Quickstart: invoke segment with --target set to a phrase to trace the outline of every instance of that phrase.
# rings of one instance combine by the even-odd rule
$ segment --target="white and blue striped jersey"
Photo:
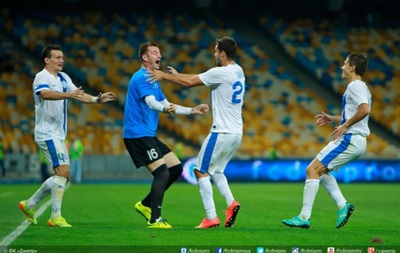
[[[371,110],[372,97],[370,92],[367,86],[362,80],[356,80],[349,83],[345,92],[342,99],[342,119],[340,125],[344,123],[349,119],[355,115],[359,106],[364,103],[368,104],[369,109]],[[359,134],[357,135],[368,136],[370,132],[368,125],[369,115],[360,121],[352,125],[345,133]]]
[[[243,70],[237,63],[225,66],[213,68],[199,75],[200,80],[207,86],[211,86],[211,101],[213,117],[213,124],[211,128],[211,132],[222,133],[242,133],[243,129],[242,110],[245,88],[245,78]]]
[[[43,70],[36,74],[33,84],[33,93],[35,105],[35,141],[44,141],[52,139],[58,139],[65,140],[67,132],[67,99],[57,100],[44,100],[40,95],[40,91],[49,90],[56,92],[72,92],[77,88],[67,74],[63,72],[59,72],[56,77],[48,72],[45,68]]]

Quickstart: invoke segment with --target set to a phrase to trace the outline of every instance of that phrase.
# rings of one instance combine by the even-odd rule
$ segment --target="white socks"
[[[215,172],[214,175],[211,176],[212,179],[222,196],[225,200],[228,207],[231,205],[234,200],[234,198],[230,189],[228,183],[226,176],[224,174]]]
[[[329,194],[337,204],[339,210],[343,208],[346,204],[346,200],[343,195],[339,187],[335,178],[335,177],[328,173],[321,176],[320,177],[320,182],[324,187]]]
[[[310,219],[311,215],[311,213],[314,201],[319,188],[319,180],[317,179],[308,179],[305,181],[305,185],[303,195],[303,206],[300,215],[299,215],[301,219],[306,220]]]
[[[67,180],[66,178],[58,176],[54,176],[53,184],[51,188],[52,200],[52,208],[51,219],[54,219],[61,215],[61,210],[62,200]]]
[[[206,213],[206,218],[210,220],[211,220],[217,217],[214,200],[213,199],[213,192],[211,183],[209,177],[202,177],[197,180],[200,194]]]
[[[27,207],[30,209],[34,209],[39,202],[51,192],[51,189],[53,184],[54,176],[50,177],[49,177],[33,195],[27,201]]]

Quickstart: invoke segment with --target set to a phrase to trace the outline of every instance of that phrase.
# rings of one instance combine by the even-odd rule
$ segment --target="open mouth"
[[[158,61],[155,61],[155,68],[159,70],[161,66],[160,65],[160,60],[156,60]]]

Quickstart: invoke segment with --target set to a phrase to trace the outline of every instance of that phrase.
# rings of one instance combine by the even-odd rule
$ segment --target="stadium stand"
[[[85,145],[85,154],[121,154],[125,152],[121,136],[122,121],[123,117],[122,108],[128,83],[131,76],[140,66],[137,54],[137,47],[146,40],[158,41],[162,49],[164,65],[172,65],[182,72],[191,73],[198,73],[214,66],[213,51],[215,38],[226,35],[234,37],[240,46],[238,61],[244,69],[247,77],[247,90],[244,108],[244,138],[237,155],[241,158],[258,157],[268,157],[270,148],[275,147],[281,157],[313,157],[327,142],[332,128],[327,127],[315,129],[315,113],[331,106],[267,55],[266,52],[247,42],[218,19],[211,18],[199,20],[192,16],[183,14],[179,16],[156,16],[135,13],[114,15],[96,11],[82,13],[78,12],[65,16],[46,12],[46,18],[39,12],[21,15],[16,14],[15,18],[5,17],[3,24],[4,30],[32,54],[39,55],[43,46],[48,43],[58,43],[62,46],[66,56],[65,71],[69,73],[77,83],[87,83],[90,89],[97,91],[113,91],[117,94],[119,106],[82,106],[78,103],[70,102],[69,131],[78,133]],[[37,62],[32,61],[21,70],[16,69],[11,73],[2,73],[1,89],[6,90],[6,100],[1,99],[1,106],[8,106],[10,112],[1,112],[2,122],[1,126],[8,137],[5,145],[21,148],[29,142],[27,149],[32,152],[35,148],[31,132],[33,128],[33,103],[30,89],[33,75],[37,70]],[[195,155],[200,144],[208,133],[211,125],[211,114],[204,117],[161,115],[160,120],[160,128],[164,131],[160,137],[172,148],[178,139],[186,142],[185,155],[190,156]],[[170,101],[189,106],[201,103],[209,103],[209,91],[203,87],[188,89],[163,81],[163,89]],[[392,157],[394,151],[392,146],[372,133],[366,156],[371,158],[378,157]],[[20,92],[26,96],[21,100],[14,95]],[[21,85],[20,90],[16,90],[15,82]],[[269,22],[263,21],[263,25]]]
[[[293,21],[282,18],[267,17],[263,16],[259,21],[262,27],[278,40],[289,55],[319,79],[325,85],[339,94],[343,93],[345,87],[342,83],[340,69],[343,64],[343,59],[351,52],[358,52],[366,54],[369,60],[369,68],[365,75],[365,80],[369,85],[373,98],[374,109],[371,113],[372,118],[379,122],[396,135],[400,134],[399,96],[400,92],[400,77],[399,73],[400,53],[399,47],[400,43],[400,28],[384,27],[377,28],[373,27],[342,25],[327,19],[316,22],[310,18],[300,18]]]

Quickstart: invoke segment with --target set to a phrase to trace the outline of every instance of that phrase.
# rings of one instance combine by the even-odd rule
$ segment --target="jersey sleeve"
[[[35,94],[38,95],[39,95],[41,91],[46,90],[50,90],[49,82],[47,80],[45,76],[40,73],[36,75],[33,84],[33,89]]]
[[[225,79],[223,69],[220,67],[215,67],[199,75],[200,80],[207,86],[217,85],[222,83]]]
[[[137,79],[137,87],[141,98],[144,99],[146,96],[151,95],[155,95],[152,88],[153,85],[151,84],[147,81],[146,80],[145,76],[144,75]]]

